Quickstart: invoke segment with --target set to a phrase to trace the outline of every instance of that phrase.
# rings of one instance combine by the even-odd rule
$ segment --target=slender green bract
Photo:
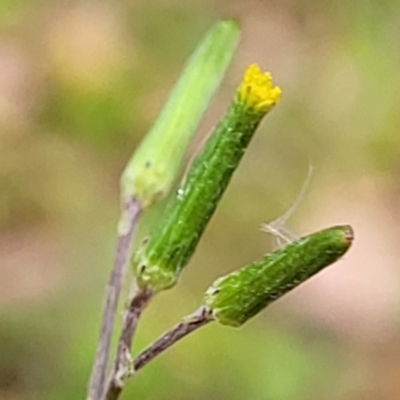
[[[196,248],[202,234],[243,155],[260,121],[279,99],[280,89],[272,86],[270,74],[264,74],[255,66],[250,66],[247,71],[236,97],[222,121],[218,124],[202,151],[193,163],[179,188],[168,204],[164,213],[155,228],[135,256],[133,262],[139,285],[146,287],[154,291],[166,289],[174,285],[181,270],[186,264]]]
[[[339,259],[349,248],[353,239],[353,232],[351,226],[338,226],[323,230],[300,239],[235,272],[216,280],[206,292],[205,297],[205,304],[216,321],[224,325],[240,326],[267,306],[324,268]]]
[[[235,21],[221,21],[210,30],[188,61],[182,75],[171,93],[169,98],[155,123],[131,158],[124,171],[121,180],[123,198],[137,198],[145,208],[156,199],[167,195],[179,169],[187,146],[198,125],[203,114],[213,94],[219,85],[239,41],[240,29]]]

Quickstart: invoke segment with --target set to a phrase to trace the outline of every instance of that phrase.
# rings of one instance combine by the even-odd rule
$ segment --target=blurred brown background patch
[[[125,162],[154,119],[191,50],[215,19],[235,17],[243,28],[242,42],[222,87],[208,111],[188,155],[188,160],[224,111],[246,65],[255,62],[273,73],[275,83],[283,88],[282,102],[261,126],[178,288],[157,298],[140,325],[138,347],[145,344],[199,304],[204,289],[215,277],[245,264],[274,248],[274,239],[258,230],[259,225],[279,217],[292,202],[306,177],[310,161],[314,167],[314,176],[305,198],[288,225],[300,235],[334,224],[352,223],[357,239],[346,257],[238,331],[212,325],[188,338],[143,371],[127,391],[124,398],[201,400],[206,399],[342,400],[396,399],[400,398],[400,285],[399,260],[400,88],[400,4],[397,0],[375,1],[198,1],[166,0],[113,2],[0,0],[0,399],[60,399],[83,398],[97,338],[103,290],[112,259],[118,208],[118,179]],[[143,220],[141,231],[156,220],[160,205]]]

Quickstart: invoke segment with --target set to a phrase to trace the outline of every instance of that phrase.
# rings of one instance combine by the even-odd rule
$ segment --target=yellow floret
[[[256,111],[265,112],[267,111],[279,101],[281,94],[281,88],[272,86],[272,78],[271,74],[262,72],[257,64],[251,64],[246,70],[241,84],[238,89],[238,99],[249,107]]]

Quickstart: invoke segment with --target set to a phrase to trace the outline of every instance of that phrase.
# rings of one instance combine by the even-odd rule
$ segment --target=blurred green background
[[[122,399],[200,400],[204,399],[307,400],[400,399],[400,227],[400,3],[396,0],[355,0],[351,2],[322,0],[238,1],[163,0],[101,1],[0,0],[0,400],[84,398],[97,338],[103,294],[113,256],[118,208],[118,181],[125,162],[158,113],[186,58],[212,23],[221,18],[238,18],[244,31],[241,44],[225,80],[206,115],[187,157],[196,152],[203,139],[225,110],[247,64],[255,62],[273,73],[275,83],[283,88],[282,101],[262,125],[177,289],[158,296],[140,323],[135,352],[200,304],[202,293],[213,279],[274,249],[274,239],[258,230],[261,223],[273,220],[287,209],[303,185],[310,162],[315,172],[307,193],[288,226],[300,235],[336,224],[351,223],[357,233],[354,246],[345,258],[281,300],[239,330],[211,324],[191,336],[147,366],[130,385]],[[149,212],[141,225],[142,233],[157,216],[163,204]]]

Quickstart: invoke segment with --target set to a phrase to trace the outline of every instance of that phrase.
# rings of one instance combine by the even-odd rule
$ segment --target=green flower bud
[[[283,248],[278,250],[247,266],[226,276],[217,279],[205,293],[205,306],[209,309],[215,320],[224,325],[240,326],[271,303],[302,283],[325,267],[333,263],[346,253],[353,241],[353,232],[351,226],[338,226],[323,230],[295,241]]]
[[[124,171],[121,179],[122,193],[123,198],[137,198],[143,207],[147,207],[158,198],[167,195],[178,173],[187,147],[213,94],[219,85],[236,48],[239,40],[240,30],[236,22],[232,21],[219,21],[208,33],[188,61],[182,74],[172,91],[169,98],[155,123],[131,158]]]

